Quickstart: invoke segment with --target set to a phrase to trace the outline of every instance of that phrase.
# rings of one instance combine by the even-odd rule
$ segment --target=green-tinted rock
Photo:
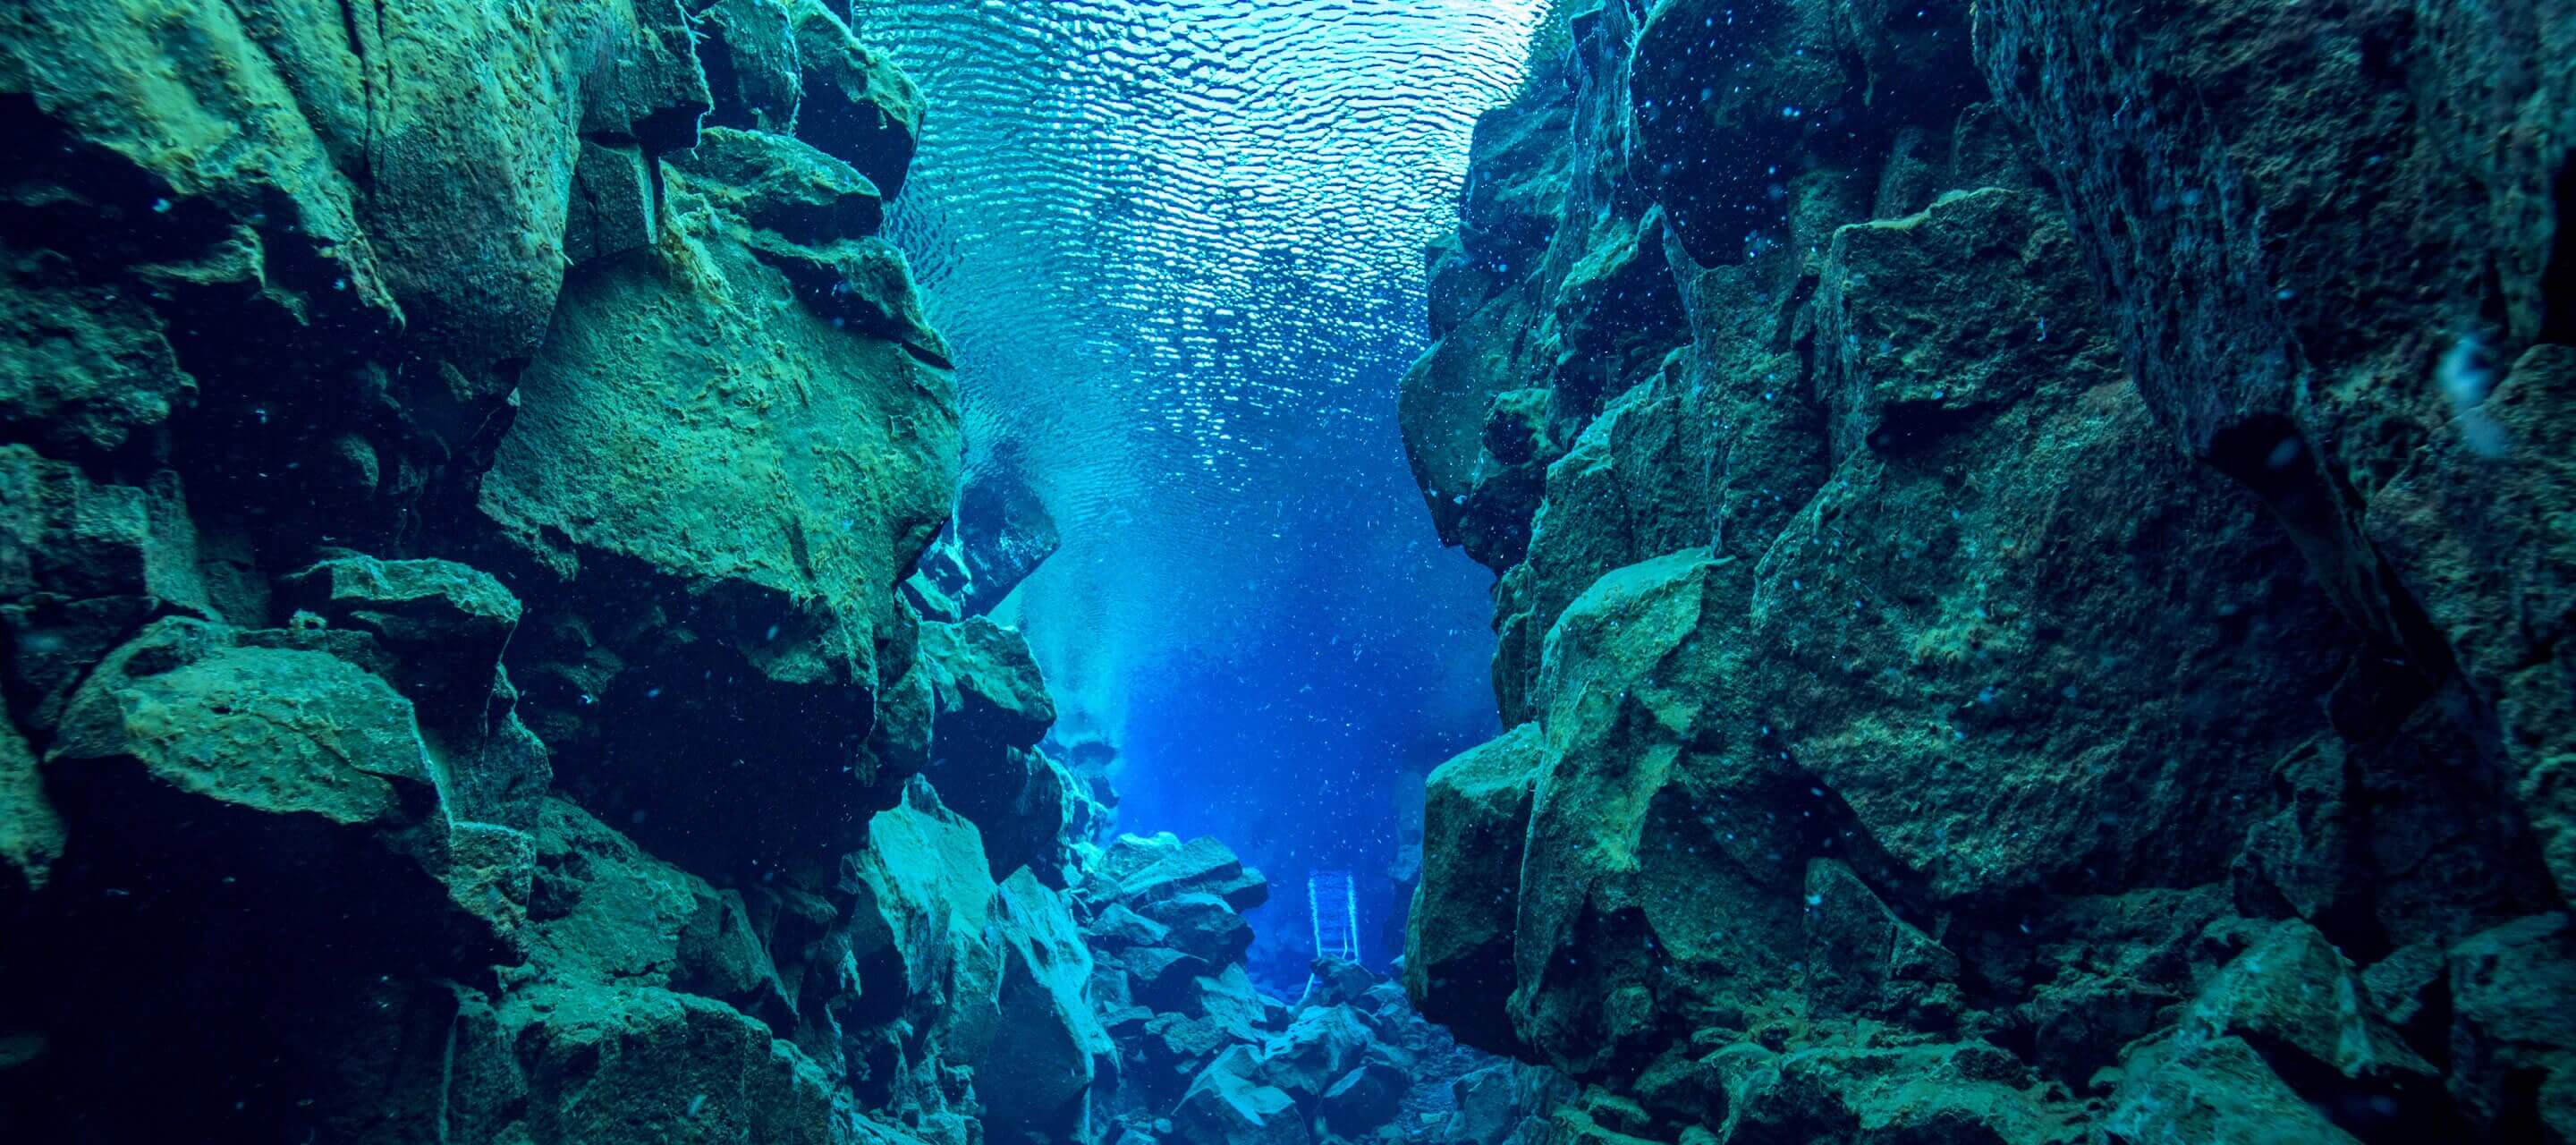
[[[1724,694],[1716,650],[1696,635],[1713,605],[1721,566],[1698,552],[1676,554],[1607,575],[1577,599],[1550,633],[1539,692],[1546,763],[1537,786],[1521,875],[1511,1015],[1524,1041],[1578,1073],[1642,1064],[1688,1024],[1741,1022],[1741,1007],[1786,978],[1794,953],[1777,939],[1798,929],[1802,857],[1817,845],[1825,825],[1808,816],[1785,820],[1772,808],[1797,806],[1798,779],[1770,753],[1748,748],[1759,727],[1706,701]]]
[[[659,239],[651,161],[639,147],[609,147],[585,139],[576,163],[564,243],[567,262],[576,265],[649,247]]]
[[[13,722],[0,721],[0,904],[20,893],[43,888],[53,862],[61,857],[66,841],[65,824],[44,792],[37,759]]]
[[[2282,1081],[2243,1040],[2231,1037],[2213,1041],[2149,1046],[2133,1055],[2113,1106],[2100,1125],[2112,1140],[2139,1141],[2179,1140],[2212,1142],[2216,1145],[2270,1145],[2294,1141],[2319,1145],[2352,1145],[2357,1139],[2340,1129]]]
[[[348,911],[343,895],[365,901],[347,941],[381,943],[399,931],[429,959],[488,957],[523,940],[528,847],[524,835],[502,828],[474,832],[453,826],[444,805],[445,774],[422,741],[411,704],[383,680],[329,653],[238,643],[230,630],[176,617],[158,622],[107,659],[73,697],[44,760],[49,786],[66,793],[63,809],[74,822],[98,822],[102,808],[117,808],[100,841],[120,864],[194,853],[205,877],[236,876],[304,909]],[[334,856],[327,879],[307,869],[317,855]]]
[[[73,465],[48,459],[23,446],[0,446],[0,597],[12,600],[38,593],[65,598],[140,596],[212,613],[208,590],[198,568],[198,537],[184,510],[175,480],[166,477],[147,487],[95,483]]]
[[[1430,774],[1424,816],[1424,866],[1406,931],[1405,987],[1425,1017],[1449,1027],[1462,1041],[1495,1052],[1507,1052],[1515,1041],[1504,1005],[1514,980],[1513,938],[1524,844],[1529,824],[1532,794],[1543,762],[1538,725],[1526,723],[1499,738],[1452,759]]]
[[[856,841],[868,811],[891,802],[903,776],[918,770],[928,722],[894,718],[926,700],[921,680],[909,681],[912,618],[899,608],[893,587],[948,515],[958,460],[954,385],[891,343],[846,329],[799,302],[790,284],[743,249],[712,209],[703,209],[652,258],[609,262],[572,276],[545,347],[519,381],[522,409],[480,489],[481,511],[561,582],[520,587],[538,615],[561,615],[527,651],[531,692],[568,720],[597,718],[623,758],[616,773],[600,770],[609,748],[565,739],[557,763],[606,815],[644,814],[639,833],[682,852],[742,839],[768,851],[835,851]],[[679,711],[740,728],[730,756],[717,757],[647,731]],[[725,777],[736,758],[761,760],[760,783]],[[659,608],[639,615],[630,603],[640,596]]]
[[[707,66],[714,103],[708,123],[715,126],[791,134],[804,97],[803,78],[791,22],[800,5],[792,0],[721,0],[705,6],[695,19],[705,38],[698,53]]]
[[[777,975],[744,917],[739,896],[714,890],[701,879],[655,859],[575,806],[548,799],[536,838],[536,873],[529,911],[535,934],[531,965],[548,979],[565,982],[618,982],[669,987],[717,998],[783,1026],[787,1007]]]
[[[859,968],[860,994],[882,999],[872,1005],[900,1014],[943,1046],[951,1060],[974,1061],[993,1041],[998,1020],[998,991],[1004,959],[987,927],[996,891],[975,827],[951,814],[917,785],[899,806],[876,814],[870,823],[866,849],[844,859],[843,883],[855,897],[847,913],[847,945]]]
[[[889,60],[857,42],[841,19],[818,0],[791,0],[791,27],[805,96],[797,114],[796,135],[855,167],[890,199],[900,195],[920,130],[925,107],[916,85]]]
[[[695,147],[666,156],[665,162],[681,171],[718,207],[796,243],[822,245],[837,239],[875,234],[884,215],[876,186],[849,165],[793,137],[712,126],[702,132]]]
[[[527,1130],[533,1140],[724,1142],[752,1141],[824,1145],[852,1140],[846,1108],[824,1071],[799,1051],[741,1013],[709,999],[647,987],[590,985],[532,990],[512,998],[499,1015],[527,1075]]]
[[[1093,963],[1064,901],[1024,870],[1003,881],[993,901],[993,920],[1002,945],[996,1034],[990,1050],[978,1061],[978,1094],[988,1110],[988,1132],[1028,1134],[1051,1140],[1079,1140],[1088,1122],[1086,1101],[1097,1070],[1116,1060],[1107,1033],[1102,1030],[1086,991]]]
[[[1965,1005],[1957,981],[1961,969],[1959,957],[1898,916],[1846,864],[1831,858],[1817,858],[1808,865],[1805,888],[1807,946],[1803,989],[1814,1013],[1825,1016],[1855,1015],[1901,1019],[1914,1028],[1944,1029]]]
[[[1056,709],[1024,635],[980,617],[956,623],[925,623],[922,628],[922,652],[940,708],[933,732],[941,741],[966,746],[1034,747],[1054,722]]]
[[[180,369],[158,318],[138,300],[106,288],[84,286],[57,261],[0,251],[0,420],[9,424],[9,437],[28,439],[60,453],[105,453],[123,447],[135,434],[157,428],[195,395],[195,381]]]
[[[2576,629],[2576,532],[2567,525],[2576,505],[2576,438],[2571,438],[2570,394],[2576,394],[2576,348],[2540,345],[2524,356],[2474,405],[2460,408],[2415,460],[2372,501],[2367,522],[2374,540],[2405,566],[2402,574],[2483,694],[2494,697],[2502,745],[2517,775],[2517,794],[2562,894],[2576,885],[2576,661],[2555,652]],[[2454,363],[2456,385],[2478,385],[2475,365]]]
[[[2540,1133],[2545,1140],[2566,1140],[2576,1135],[2576,1022],[2565,1002],[2576,987],[2576,927],[2564,913],[2523,918],[2469,937],[2450,949],[2449,988],[2455,1015],[2450,1036],[2450,1089],[2477,1128],[2500,1135]]]
[[[2209,1039],[2233,1034],[2257,1045],[2280,1047],[2350,1079],[2402,1083],[2436,1076],[2438,1071],[2405,1043],[2374,1008],[2357,972],[2313,926],[2293,920],[2279,924],[2216,975],[2189,1009],[2184,1028]]]

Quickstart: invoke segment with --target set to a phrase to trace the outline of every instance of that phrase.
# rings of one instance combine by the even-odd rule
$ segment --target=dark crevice
[[[2538,340],[2545,343],[2576,344],[2576,160],[2562,162],[2552,187],[2551,201],[2555,228],[2551,249],[2540,284],[2542,317]]]

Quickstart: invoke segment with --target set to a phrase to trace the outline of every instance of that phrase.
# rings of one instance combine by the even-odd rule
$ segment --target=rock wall
[[[2576,1135],[2576,1023],[2568,1022],[2572,669],[2558,647],[2576,613],[2565,402],[2576,393],[2576,229],[2567,5],[2138,3],[1606,0],[1574,10],[1522,98],[1481,121],[1457,236],[1432,248],[1434,344],[1400,393],[1409,456],[1441,535],[1496,571],[1494,690],[1508,733],[1433,773],[1405,976],[1414,1000],[1468,1043],[1559,1068],[1588,1087],[1553,1117],[1560,1141],[2566,1140]]]
[[[24,1141],[644,1142],[1017,1142],[1079,1139],[1096,1073],[1117,1065],[1088,993],[1092,961],[1068,896],[1090,803],[1039,745],[1054,711],[1017,634],[898,593],[957,505],[960,421],[944,348],[877,224],[902,181],[924,110],[912,86],[818,0],[574,0],[562,3],[34,0],[0,11],[0,266],[0,621],[6,621],[0,797],[0,1135]],[[963,554],[997,582],[1044,553]]]

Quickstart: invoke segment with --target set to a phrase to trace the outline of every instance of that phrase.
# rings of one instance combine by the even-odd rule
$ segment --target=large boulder
[[[1314,1140],[1305,1117],[1291,1095],[1276,1088],[1255,1083],[1231,1071],[1211,1069],[1200,1075],[1174,1110],[1171,1120],[1175,1135],[1184,1140],[1215,1145],[1303,1145]]]
[[[1086,992],[1093,964],[1064,900],[1025,870],[1004,879],[993,901],[993,921],[1003,943],[999,1000],[1000,1019],[993,1045],[977,1062],[978,1094],[986,1106],[986,1130],[998,1140],[1025,1139],[1056,1141],[1078,1139],[1089,1122],[1087,1100],[1096,1075],[1116,1059]]]
[[[1121,835],[1108,846],[1091,869],[1082,893],[1097,900],[1124,899],[1135,907],[1188,893],[1210,893],[1238,910],[1249,910],[1267,901],[1268,881],[1255,869],[1244,866],[1231,850],[1214,838],[1200,837],[1183,842],[1167,831],[1153,836]]]
[[[954,384],[898,346],[798,303],[800,291],[728,229],[724,207],[678,208],[680,233],[652,254],[613,261],[571,276],[545,344],[520,379],[521,409],[481,486],[478,505],[509,543],[538,639],[519,646],[531,699],[554,713],[539,729],[561,747],[564,776],[586,802],[680,857],[826,856],[859,840],[867,812],[887,805],[924,760],[893,739],[922,684],[909,680],[912,621],[893,588],[947,515],[958,465]],[[673,719],[691,722],[730,746],[716,753],[655,731]],[[731,773],[757,759],[764,778],[756,784]]]
[[[333,557],[281,579],[275,599],[279,606],[294,608],[302,622],[366,633],[385,654],[377,666],[415,705],[424,738],[446,777],[445,796],[458,817],[506,824],[524,831],[534,828],[537,802],[552,776],[546,750],[516,717],[517,693],[501,663],[521,617],[522,605],[490,575],[452,562],[436,560],[386,560],[351,554]]]
[[[2537,1132],[2554,1141],[2576,1137],[2576,1026],[2565,1003],[2576,975],[2576,927],[2565,914],[2547,914],[2516,920],[2466,938],[2450,950],[2448,988],[2455,1014],[2449,1040],[2454,1069],[2448,1086],[2474,1124],[2498,1136]]]
[[[96,824],[100,861],[150,877],[244,881],[266,893],[265,907],[289,918],[309,910],[332,918],[338,944],[374,950],[376,957],[460,969],[497,957],[524,942],[528,838],[516,831],[461,822],[446,806],[444,770],[423,742],[412,704],[385,680],[290,633],[242,633],[198,621],[173,617],[153,624],[102,663],[72,699],[44,759],[45,779],[71,820]],[[282,944],[272,956],[292,960],[285,931],[267,933],[254,916],[236,920],[244,936]],[[339,950],[329,961],[363,961],[364,955]]]
[[[492,1018],[492,1053],[512,1052],[525,1073],[526,1131],[535,1140],[607,1140],[631,1133],[673,1142],[765,1141],[807,1145],[837,1145],[849,1139],[839,1127],[844,1116],[827,1074],[801,1052],[733,1009],[708,999],[645,986],[546,987],[518,994]]]
[[[1055,706],[1024,635],[980,617],[954,623],[925,622],[922,628],[922,654],[928,666],[939,707],[934,731],[945,744],[962,751],[979,748],[1035,748],[1055,720]]]
[[[1424,814],[1424,867],[1408,921],[1403,975],[1407,992],[1426,1017],[1452,1028],[1463,1041],[1496,1052],[1507,1052],[1515,1041],[1504,1004],[1514,981],[1512,946],[1523,846],[1528,830],[1532,794],[1544,759],[1537,724],[1525,724],[1442,765],[1430,774]]]

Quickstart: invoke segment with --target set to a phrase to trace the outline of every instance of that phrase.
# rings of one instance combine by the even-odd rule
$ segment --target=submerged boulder
[[[992,1049],[978,1061],[978,1095],[986,1106],[988,1131],[1007,1139],[1014,1134],[1040,1140],[1078,1140],[1089,1122],[1087,1101],[1097,1073],[1115,1063],[1113,1049],[1090,1004],[1086,989],[1092,972],[1091,958],[1063,901],[1024,870],[1001,882],[992,913],[1004,943],[998,1031]]]
[[[912,703],[911,622],[893,586],[945,519],[957,468],[954,385],[890,342],[845,329],[796,300],[791,283],[717,227],[718,207],[685,215],[676,247],[573,275],[544,348],[520,380],[522,408],[481,486],[479,504],[528,570],[520,580],[542,623],[526,649],[532,699],[553,711],[554,726],[602,720],[604,743],[566,737],[565,778],[596,807],[681,855],[705,855],[722,840],[756,838],[767,855],[828,853],[858,840],[865,817],[926,762],[907,751],[896,714]],[[650,731],[665,720],[732,729],[724,758]],[[723,777],[756,757],[767,780],[756,784]],[[640,615],[619,603],[636,595],[656,603]]]
[[[1257,870],[1244,866],[1231,850],[1213,838],[1201,837],[1184,842],[1166,831],[1153,836],[1122,835],[1111,843],[1090,870],[1094,882],[1085,885],[1084,893],[1098,899],[1121,898],[1135,907],[1188,893],[1210,893],[1238,911],[1251,909],[1268,900],[1268,882]]]
[[[1495,1052],[1507,1052],[1516,1042],[1504,1004],[1513,984],[1513,928],[1524,841],[1528,830],[1532,795],[1544,759],[1537,724],[1526,724],[1441,766],[1430,774],[1424,820],[1424,867],[1408,926],[1404,979],[1407,992],[1426,1016],[1451,1028],[1461,1040]]]
[[[1314,1139],[1293,1097],[1277,1088],[1257,1084],[1228,1071],[1210,1069],[1194,1082],[1171,1118],[1175,1134],[1185,1140],[1220,1145],[1302,1145]]]

